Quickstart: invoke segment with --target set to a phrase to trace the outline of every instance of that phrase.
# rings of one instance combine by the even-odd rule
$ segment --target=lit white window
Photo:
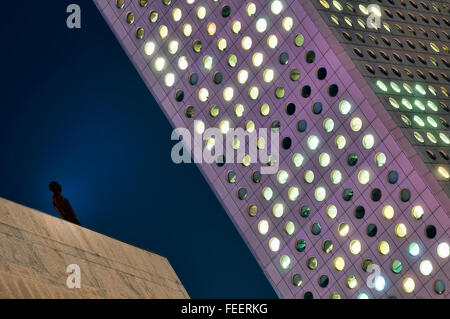
[[[240,84],[244,84],[248,79],[248,71],[246,70],[240,70],[237,75],[237,79]]]
[[[256,5],[253,3],[251,2],[247,4],[246,8],[246,12],[248,16],[252,16],[255,15],[256,11]]]
[[[167,73],[165,76],[164,81],[166,86],[168,87],[172,87],[174,85],[175,81],[175,75],[172,73]]]
[[[368,170],[362,169],[358,174],[358,181],[363,185],[367,184],[369,182],[370,178],[370,172]]]
[[[144,51],[147,56],[151,56],[154,52],[156,47],[154,42],[149,41],[149,42],[146,43],[144,47]]]
[[[394,209],[393,207],[389,205],[385,205],[382,210],[382,214],[385,219],[389,220],[393,218],[394,214]]]
[[[242,117],[244,113],[245,109],[244,105],[240,104],[236,104],[234,108],[234,112],[236,117]]]
[[[171,40],[173,41],[170,41],[168,45],[168,49],[169,53],[173,55],[177,53],[179,46],[179,42],[175,40]]]
[[[291,221],[289,221],[285,223],[285,231],[288,235],[292,235],[295,231],[295,226],[293,222]]]
[[[223,97],[225,101],[231,101],[233,99],[234,93],[234,89],[231,87],[226,87],[223,91]]]
[[[432,272],[433,271],[433,267],[432,263],[428,260],[423,260],[420,264],[419,268],[421,273],[425,276],[429,276]]]
[[[219,128],[221,132],[221,133],[226,134],[229,132],[230,128],[230,122],[227,120],[222,120],[219,124]]]
[[[318,137],[314,135],[313,135],[309,137],[307,141],[307,146],[308,144],[309,149],[314,150],[316,150],[319,145],[319,141],[320,142]]]
[[[183,30],[183,34],[187,37],[191,36],[192,32],[192,26],[189,24],[184,24],[182,30]]]
[[[346,115],[350,112],[351,108],[351,104],[348,101],[344,100],[340,102],[339,106],[339,110],[341,114]]]
[[[222,38],[220,38],[217,42],[217,47],[220,51],[224,51],[225,50],[227,46],[227,42],[226,39]]]
[[[314,194],[316,200],[320,202],[321,202],[325,199],[326,195],[326,189],[323,187],[317,187]]]
[[[253,100],[256,100],[258,98],[259,94],[259,90],[256,86],[252,86],[252,88],[251,86],[248,92],[249,97]]]
[[[195,132],[200,135],[204,133],[205,129],[205,123],[203,121],[199,120],[197,122],[196,120],[194,124],[195,130]]]
[[[267,45],[271,48],[273,49],[277,47],[278,43],[278,37],[277,39],[276,35],[272,34],[271,36],[270,34],[267,40]]]
[[[337,148],[339,149],[343,149],[345,147],[346,143],[346,138],[342,135],[338,135],[335,139],[335,143]]]
[[[282,216],[284,212],[284,208],[283,204],[279,203],[276,203],[273,207],[273,215],[277,218],[283,217]]]
[[[367,134],[363,137],[362,144],[365,149],[371,149],[374,145],[375,142],[374,137],[372,134]]]
[[[449,257],[450,253],[450,248],[448,243],[444,242],[441,242],[437,247],[437,253],[439,257],[444,258],[444,259]]]
[[[403,286],[403,290],[407,293],[411,293],[413,292],[415,288],[415,284],[414,280],[410,277],[408,277],[404,279],[402,284]]]
[[[182,17],[182,10],[178,8],[174,8],[172,12],[172,17],[175,22],[178,22]]]
[[[209,96],[209,92],[206,88],[202,88],[199,90],[198,97],[201,102],[206,102],[208,100]]]
[[[203,66],[205,70],[211,70],[213,66],[213,59],[212,57],[207,55],[207,56],[204,57],[202,61]]]
[[[319,162],[320,166],[325,167],[327,167],[330,163],[331,159],[329,154],[327,153],[321,153],[319,157]]]
[[[355,117],[351,119],[350,125],[351,129],[356,132],[360,131],[362,127],[362,121],[359,117]]]
[[[301,154],[297,153],[295,153],[292,158],[292,161],[295,167],[299,167],[303,164],[304,158]]]
[[[312,170],[308,170],[306,171],[305,171],[304,175],[304,179],[306,183],[311,184],[314,180],[314,172]]]
[[[267,25],[267,20],[263,18],[261,18],[257,20],[256,24],[256,28],[258,32],[262,33],[266,31],[267,29],[268,23]]]
[[[323,122],[323,126],[325,131],[328,132],[328,133],[333,131],[334,127],[334,123],[333,119],[329,118],[326,118]]]
[[[233,33],[238,34],[241,30],[242,26],[240,21],[234,20],[231,26],[231,28]]]
[[[258,224],[258,230],[261,235],[266,235],[268,233],[269,229],[269,224],[267,220],[261,220]]]
[[[264,60],[264,57],[262,53],[258,52],[257,52],[253,55],[252,60],[252,62],[255,67],[257,67],[261,66]]]
[[[355,255],[359,254],[361,251],[361,244],[359,240],[351,240],[349,248],[350,248],[350,252]]]
[[[298,198],[300,194],[299,189],[296,187],[290,187],[288,191],[288,196],[291,201],[296,201]]]
[[[375,162],[378,167],[381,167],[385,165],[387,159],[385,154],[381,152],[380,152],[375,155]]]
[[[188,60],[186,56],[181,56],[178,60],[178,65],[179,69],[184,70],[186,70],[188,67]]]
[[[244,50],[249,50],[251,48],[252,44],[252,40],[249,36],[245,36],[242,38],[241,45]]]
[[[288,269],[290,267],[291,261],[290,257],[286,255],[282,255],[280,259],[280,265],[282,269]]]
[[[281,2],[282,1],[276,0],[272,2],[271,7],[271,12],[276,15],[280,14],[283,9],[283,6]]]
[[[327,214],[327,216],[331,219],[335,219],[337,215],[338,211],[336,206],[331,204],[332,205],[328,205],[326,210]]]
[[[285,17],[282,22],[282,26],[285,31],[291,31],[293,27],[294,22],[292,18],[290,17]]]
[[[264,82],[269,83],[273,81],[274,77],[274,70],[272,69],[266,69],[263,73],[263,78]]]
[[[330,174],[330,179],[333,184],[335,184],[335,185],[340,183],[342,179],[342,174],[339,170],[335,169],[336,170],[332,170]]]
[[[160,72],[164,69],[165,65],[165,59],[161,57],[157,57],[159,58],[155,59],[154,66],[155,70],[159,72]]]
[[[276,252],[279,250],[280,246],[280,240],[278,238],[274,237],[272,237],[269,241],[269,247],[271,251]]]
[[[273,195],[273,192],[271,188],[270,187],[266,187],[262,189],[262,194],[264,198],[264,199],[268,201],[272,199]]]
[[[287,181],[289,176],[287,172],[284,170],[280,170],[277,174],[277,181],[281,184],[285,184]]]
[[[198,19],[203,20],[206,16],[206,8],[203,6],[199,6],[196,10],[196,14]]]

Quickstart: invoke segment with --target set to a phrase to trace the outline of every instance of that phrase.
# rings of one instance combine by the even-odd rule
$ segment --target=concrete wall
[[[0,298],[190,298],[167,259],[163,257],[132,246],[60,219],[0,198]],[[66,267],[70,264],[78,264],[81,269],[81,288],[69,289],[66,285],[67,276]]]

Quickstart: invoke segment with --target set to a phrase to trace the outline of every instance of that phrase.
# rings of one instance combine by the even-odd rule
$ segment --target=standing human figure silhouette
[[[68,221],[81,226],[81,224],[78,220],[73,209],[72,208],[68,200],[61,195],[62,187],[56,182],[54,181],[49,184],[49,190],[53,193],[53,204],[55,208],[64,220]]]

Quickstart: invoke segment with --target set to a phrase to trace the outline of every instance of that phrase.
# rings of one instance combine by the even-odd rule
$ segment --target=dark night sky
[[[275,293],[260,268],[196,166],[192,165],[176,165],[171,162],[170,151],[173,143],[170,139],[172,128],[93,3],[87,0],[51,1],[2,2],[0,29],[2,36],[1,54],[0,179],[0,196],[57,216],[52,205],[48,184],[52,179],[62,183],[63,193],[70,201],[83,225],[96,231],[167,257],[191,296],[195,298],[276,298]],[[66,6],[71,3],[80,4],[82,11],[82,30],[70,30],[66,28]]]

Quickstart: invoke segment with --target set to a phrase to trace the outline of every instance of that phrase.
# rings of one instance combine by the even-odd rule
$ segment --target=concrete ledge
[[[38,211],[0,198],[0,298],[190,298],[170,264],[166,258],[146,251]],[[66,285],[67,276],[66,267],[71,264],[78,264],[81,270],[81,288],[69,289]]]

